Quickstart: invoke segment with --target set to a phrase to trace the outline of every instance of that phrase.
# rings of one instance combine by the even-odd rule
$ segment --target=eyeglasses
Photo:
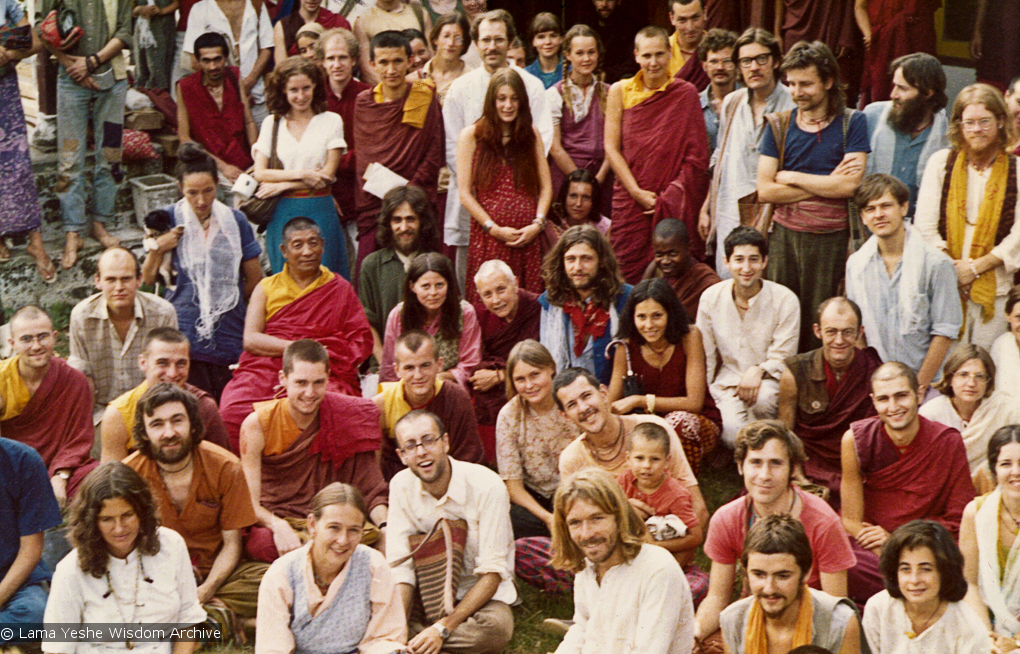
[[[750,68],[753,62],[754,63],[760,66],[765,66],[770,60],[772,56],[771,53],[765,53],[752,58],[752,57],[739,58],[738,62],[741,68]]]
[[[973,131],[986,131],[992,128],[996,123],[996,118],[987,117],[982,119],[972,120],[965,120],[960,122],[963,129]]]
[[[728,59],[714,60],[710,59],[706,62],[708,66],[721,67],[727,69],[731,69],[735,67],[735,65],[732,59]]]
[[[481,45],[502,45],[507,43],[508,39],[505,37],[486,37],[478,39]]]
[[[406,456],[409,456],[415,453],[419,447],[429,450],[437,443],[441,440],[442,436],[424,436],[419,443],[413,441],[405,443],[406,444],[397,449]]]
[[[964,382],[972,380],[979,383],[985,383],[989,381],[990,377],[987,373],[983,373],[957,372],[953,374],[953,378],[957,378]]]

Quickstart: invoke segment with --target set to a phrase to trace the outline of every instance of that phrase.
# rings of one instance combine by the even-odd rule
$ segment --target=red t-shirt
[[[667,475],[665,482],[651,495],[644,494],[637,486],[633,472],[629,470],[618,477],[618,481],[628,499],[637,499],[653,507],[655,516],[677,515],[689,529],[698,525],[698,520],[693,508],[692,496],[688,488],[684,486],[677,480]]]
[[[814,566],[808,578],[808,585],[820,590],[820,572],[831,573],[849,569],[856,565],[856,558],[851,548],[850,542],[839,516],[825,501],[814,495],[805,492],[795,487],[795,491],[801,499],[803,508],[799,517],[807,535],[814,555]],[[711,518],[704,546],[705,553],[712,561],[724,564],[736,564],[740,559],[748,526],[748,511],[749,499],[744,495],[719,508]]]

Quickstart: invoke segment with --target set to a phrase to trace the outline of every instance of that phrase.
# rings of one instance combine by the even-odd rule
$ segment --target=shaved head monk
[[[357,369],[371,353],[373,342],[371,330],[354,288],[341,276],[321,265],[325,242],[318,226],[309,218],[295,217],[285,224],[281,233],[281,252],[286,262],[283,271],[261,281],[252,294],[246,314],[243,339],[245,348],[232,378],[221,395],[221,412],[235,451],[241,423],[251,413],[253,403],[274,399],[282,365],[282,357],[289,344],[302,339],[312,339],[322,344],[329,354],[329,390],[359,396],[361,392]]]
[[[694,86],[670,75],[671,50],[667,33],[659,27],[645,27],[634,38],[634,56],[641,69],[633,78],[615,83],[610,89],[607,101],[605,128],[605,151],[616,178],[613,199],[613,221],[609,236],[624,278],[629,284],[638,282],[652,258],[651,238],[654,225],[668,217],[675,217],[686,223],[692,236],[691,253],[698,261],[705,257],[704,241],[696,233],[699,212],[708,190],[708,139],[697,91]]]
[[[58,500],[63,502],[73,494],[80,482],[97,464],[89,456],[94,440],[91,393],[86,377],[54,354],[57,333],[48,314],[38,306],[28,305],[17,311],[10,320],[10,342],[15,356],[0,363],[0,410],[0,431],[5,437],[33,447],[40,455],[47,468],[53,490]]]

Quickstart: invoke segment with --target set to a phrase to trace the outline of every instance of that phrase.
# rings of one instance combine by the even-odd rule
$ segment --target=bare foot
[[[0,237],[0,261],[6,261],[11,258],[11,254],[6,244],[6,240],[2,237]]]
[[[93,220],[92,227],[93,236],[102,244],[104,248],[119,247],[120,243],[119,239],[110,234],[103,223]]]
[[[32,232],[30,236],[30,241],[25,250],[35,259],[40,275],[45,283],[51,283],[56,280],[57,270],[42,244],[41,234],[38,232]]]
[[[61,261],[61,264],[64,269],[69,269],[73,267],[77,259],[78,252],[83,246],[83,242],[81,236],[76,232],[67,232],[64,249]]]

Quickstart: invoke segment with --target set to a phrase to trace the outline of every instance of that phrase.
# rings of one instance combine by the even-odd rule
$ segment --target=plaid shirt
[[[107,404],[116,397],[131,390],[144,381],[144,373],[139,369],[138,356],[142,353],[145,336],[151,329],[162,327],[178,327],[176,314],[173,305],[163,299],[151,294],[139,291],[136,295],[134,305],[134,316],[123,343],[108,316],[107,305],[101,293],[94,294],[77,304],[71,312],[69,332],[70,344],[69,364],[92,379],[95,389],[94,422],[98,425]]]

